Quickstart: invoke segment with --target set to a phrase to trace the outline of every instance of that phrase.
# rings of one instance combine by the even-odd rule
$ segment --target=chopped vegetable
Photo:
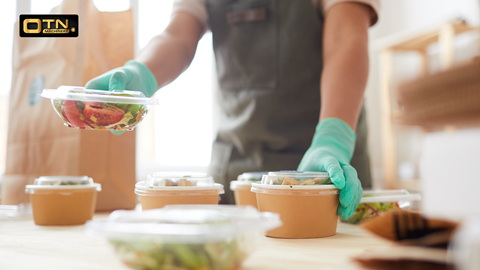
[[[300,185],[300,182],[294,179],[289,177],[285,177],[282,183],[282,185]]]
[[[114,240],[110,240],[110,243],[114,245],[117,253],[125,264],[131,268],[145,270],[158,270],[162,269],[183,270],[223,270],[238,269],[247,256],[246,248],[243,247],[241,239],[233,240],[218,242],[213,242],[202,244],[195,244],[163,243],[145,240],[132,241]]]
[[[107,103],[86,101],[58,100],[53,100],[54,107],[58,114],[67,122],[69,127],[91,130],[109,130],[126,131],[133,130],[138,123],[144,118],[148,111],[147,106],[138,104],[127,104]],[[125,94],[117,94],[120,96],[129,96],[134,97],[133,95]]]
[[[348,223],[353,224],[357,224],[364,221],[378,216],[386,212],[397,209],[401,209],[400,208],[397,202],[378,202],[374,203],[360,203],[357,207],[355,211],[350,218],[346,219],[342,219],[342,221]]]
[[[325,185],[332,184],[330,178],[314,178],[298,177],[294,178],[290,177],[279,177],[273,180],[273,185]]]

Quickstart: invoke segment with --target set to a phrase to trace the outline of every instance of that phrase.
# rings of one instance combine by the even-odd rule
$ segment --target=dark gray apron
[[[229,187],[229,182],[243,172],[260,171],[295,170],[309,146],[319,119],[320,103],[320,77],[322,69],[322,48],[323,22],[310,0],[206,0],[212,34],[220,90],[216,94],[220,110],[218,133],[212,148],[212,156],[209,171],[216,181],[223,184],[226,191],[220,202],[224,204],[234,203],[234,199]],[[362,108],[357,130],[357,139],[355,151],[351,163],[357,170],[364,187],[371,187],[369,160],[367,149],[367,132],[365,112]]]

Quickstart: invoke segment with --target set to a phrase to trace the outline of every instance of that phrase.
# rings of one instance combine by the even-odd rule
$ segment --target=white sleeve
[[[172,16],[176,13],[181,11],[182,12],[186,12],[197,18],[200,23],[205,31],[207,30],[208,20],[208,15],[206,7],[206,0],[174,0],[172,11]]]
[[[372,21],[371,25],[374,25],[378,20],[378,16],[380,9],[380,0],[321,0],[322,4],[323,11],[324,15],[330,8],[339,3],[346,2],[355,2],[359,3],[364,4],[371,7],[375,13],[375,15],[372,19]]]

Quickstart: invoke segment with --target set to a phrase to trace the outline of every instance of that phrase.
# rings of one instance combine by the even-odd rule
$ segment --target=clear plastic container
[[[30,204],[20,204],[18,205],[0,205],[0,220],[11,220],[24,219],[28,219],[32,218],[32,209]]]
[[[94,213],[97,195],[97,192],[101,191],[101,185],[93,182],[93,179],[86,176],[43,176],[36,179],[33,185],[26,185],[26,193],[30,194],[30,198],[33,212],[34,221],[36,225],[71,225],[84,224],[87,220],[92,219]]]
[[[269,173],[265,171],[263,172],[247,172],[242,174],[238,176],[236,181],[230,181],[230,188],[234,193],[236,205],[249,205],[253,206],[257,208],[256,194],[251,191],[251,183],[259,183],[264,175]]]
[[[342,219],[342,222],[353,224],[358,224],[364,221],[378,216],[386,212],[400,209],[409,210],[413,202],[421,199],[420,194],[410,193],[404,189],[397,190],[367,190],[363,192],[363,195],[359,205],[349,219]]]
[[[261,183],[253,183],[251,191],[256,193],[258,209],[262,211],[274,212],[279,214],[283,222],[283,226],[274,230],[267,232],[267,236],[283,238],[317,238],[330,236],[336,234],[337,218],[338,220],[337,211],[339,200],[339,191],[335,186],[331,184],[328,173],[320,172],[280,171],[282,172],[271,172],[263,176]]]
[[[164,207],[165,205],[178,204],[218,204],[219,200],[219,195],[224,193],[223,185],[214,182],[213,178],[204,173],[160,172],[147,176],[145,181],[138,182],[135,186],[135,193],[140,196],[141,205],[144,210]]]
[[[215,270],[240,269],[241,265],[262,238],[262,234],[266,231],[279,226],[281,222],[277,214],[261,212],[251,207],[192,205],[178,205],[145,211],[116,211],[111,214],[107,221],[89,221],[86,225],[86,235],[104,235],[115,248],[115,251],[121,260],[128,266],[134,269],[150,270],[171,269],[206,269]]]
[[[61,86],[57,89],[44,89],[41,95],[42,97],[51,99],[52,106],[63,121],[65,125],[71,128],[90,130],[106,130],[129,131],[133,130],[144,118],[148,111],[148,105],[158,105],[158,99],[146,98],[142,92],[136,91],[107,91],[86,89],[82,87],[70,86]]]

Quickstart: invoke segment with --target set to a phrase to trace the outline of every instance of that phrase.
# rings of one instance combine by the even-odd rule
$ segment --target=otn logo
[[[78,37],[78,15],[66,14],[54,14],[36,15],[30,14],[28,15],[20,15],[20,36],[23,37]]]

